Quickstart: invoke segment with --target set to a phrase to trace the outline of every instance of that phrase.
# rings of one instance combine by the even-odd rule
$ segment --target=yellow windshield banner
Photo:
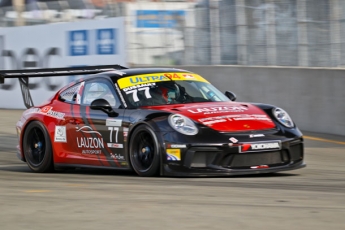
[[[206,82],[208,83],[209,82],[199,75],[192,73],[150,73],[152,74],[134,75],[136,76],[125,77],[118,80],[118,84],[120,88],[121,89],[141,84],[158,82],[169,81],[171,80],[176,81],[183,81],[187,80],[192,81]]]

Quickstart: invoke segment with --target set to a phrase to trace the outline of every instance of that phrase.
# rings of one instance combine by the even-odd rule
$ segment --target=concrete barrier
[[[178,68],[189,70],[199,74],[207,79],[218,88],[223,91],[229,90],[237,94],[237,101],[255,102],[259,102],[276,105],[287,111],[300,129],[313,132],[317,132],[341,135],[345,135],[345,69],[305,68],[271,67],[214,66],[178,66]]]

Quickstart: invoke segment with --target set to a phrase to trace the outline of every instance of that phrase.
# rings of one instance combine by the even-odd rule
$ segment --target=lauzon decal
[[[82,153],[85,154],[101,154],[101,150],[94,150],[92,149],[97,149],[104,148],[104,141],[102,136],[98,131],[94,131],[91,127],[87,126],[84,126],[80,128],[78,127],[76,127],[76,132],[80,132],[88,134],[98,134],[99,137],[77,137],[77,146],[80,148],[88,148],[88,150],[82,150]]]
[[[281,143],[277,141],[278,142],[269,142],[251,143],[245,143],[241,144],[240,151],[241,152],[250,152],[266,150],[280,150],[281,148]]]
[[[80,137],[82,138],[77,138],[77,143],[79,148],[104,148],[103,138],[99,138],[85,137]]]
[[[198,108],[194,110],[188,110],[189,112],[194,113],[200,113],[209,114],[214,113],[231,112],[243,112],[247,110],[248,110],[248,108],[244,106],[221,106],[217,107],[214,107]]]

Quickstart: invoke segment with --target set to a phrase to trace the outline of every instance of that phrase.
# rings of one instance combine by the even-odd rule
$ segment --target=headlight
[[[181,133],[187,135],[195,135],[198,133],[198,129],[192,120],[182,115],[176,114],[172,114],[171,116],[170,114],[168,121],[172,128]]]
[[[275,108],[274,110],[273,108],[273,113],[276,118],[280,123],[289,128],[295,127],[294,126],[294,124],[292,120],[288,114],[287,112],[280,108]]]

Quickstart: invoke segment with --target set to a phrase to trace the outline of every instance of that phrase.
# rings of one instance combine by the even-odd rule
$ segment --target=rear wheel
[[[52,148],[50,138],[46,129],[43,124],[37,121],[32,121],[28,126],[24,134],[23,141],[23,149],[26,160],[29,167],[32,171],[37,172],[48,172],[53,170],[53,163]]]
[[[149,126],[145,125],[142,125],[136,128],[131,136],[129,149],[130,161],[133,168],[138,175],[147,177],[152,176],[158,175],[160,166],[160,157],[159,144],[156,136],[153,130]]]

